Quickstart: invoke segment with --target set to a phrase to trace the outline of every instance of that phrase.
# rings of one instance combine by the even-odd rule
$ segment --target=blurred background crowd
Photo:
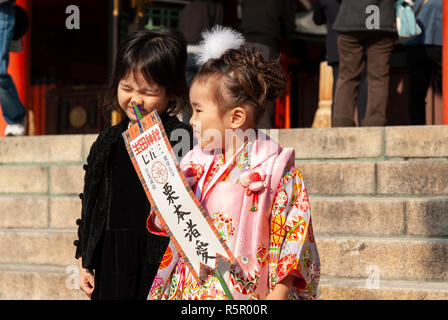
[[[243,33],[246,39],[246,45],[260,50],[267,59],[279,59],[280,65],[288,75],[288,85],[284,95],[271,105],[260,126],[267,128],[290,128],[442,124],[442,0],[415,0],[412,7],[423,33],[409,41],[398,41],[395,22],[395,0],[385,0],[168,0],[160,1],[140,0],[78,1],[18,0],[15,4],[21,6],[26,17],[16,17],[18,28],[28,24],[18,37],[20,48],[11,47],[10,57],[8,74],[6,70],[7,63],[1,63],[2,78],[10,74],[17,87],[19,102],[1,101],[4,120],[14,109],[20,111],[15,121],[22,124],[26,112],[27,135],[96,133],[111,124],[101,116],[98,105],[111,80],[113,61],[119,46],[131,32],[142,29],[174,28],[182,32],[187,42],[188,57],[186,79],[189,84],[197,69],[195,62],[201,32],[217,24],[229,26]],[[80,29],[71,30],[66,28],[66,7],[74,4],[80,8]],[[376,4],[380,10],[380,29],[366,29],[366,20],[370,15],[364,11],[369,4]],[[14,1],[0,0],[0,12],[6,14],[6,7],[14,5]]]

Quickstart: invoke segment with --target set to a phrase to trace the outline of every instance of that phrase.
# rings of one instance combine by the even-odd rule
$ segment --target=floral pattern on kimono
[[[296,168],[292,167],[287,169],[279,186],[271,212],[271,239],[269,251],[269,286],[272,291],[276,284],[289,275],[294,275],[293,285],[290,294],[290,299],[316,299],[317,289],[320,277],[320,262],[314,237],[310,212],[309,200],[302,175]]]

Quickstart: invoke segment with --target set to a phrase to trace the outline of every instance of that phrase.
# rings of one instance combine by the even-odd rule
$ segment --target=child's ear
[[[247,119],[247,111],[242,107],[236,107],[231,110],[229,115],[230,125],[231,129],[237,129],[243,126]]]

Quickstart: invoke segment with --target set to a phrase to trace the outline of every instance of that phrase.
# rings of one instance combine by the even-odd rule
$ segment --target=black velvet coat
[[[76,248],[75,258],[83,257],[83,268],[94,269],[98,258],[97,250],[98,244],[105,229],[105,224],[108,213],[109,196],[112,188],[110,181],[110,158],[116,144],[122,138],[122,134],[128,127],[129,120],[127,118],[120,123],[100,133],[97,139],[93,144],[90,150],[87,160],[87,164],[83,166],[85,171],[84,184],[84,189],[80,196],[82,204],[81,218],[76,221],[78,228],[78,240],[73,241]],[[161,119],[170,142],[173,147],[182,140],[174,141],[171,138],[171,133],[177,129],[185,129],[189,131],[190,145],[192,147],[192,132],[191,127],[183,123],[174,117],[162,113]]]

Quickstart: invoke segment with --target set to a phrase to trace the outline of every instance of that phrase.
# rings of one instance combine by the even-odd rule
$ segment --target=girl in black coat
[[[137,121],[132,108],[133,103],[141,105],[143,117],[155,109],[159,114],[173,148],[176,143],[181,143],[181,151],[185,153],[190,150],[192,142],[191,128],[171,115],[187,107],[187,88],[185,79],[186,48],[183,38],[174,32],[139,31],[134,34],[124,43],[117,56],[112,87],[106,103],[111,108],[121,107],[124,121],[102,132],[92,146],[85,166],[84,191],[80,196],[82,203],[81,219],[77,219],[79,240],[75,240],[76,252],[75,256],[78,260],[80,280],[80,287],[91,299],[146,299],[154,277],[169,240],[165,237],[153,235],[146,230],[146,221],[150,211],[150,204],[126,150],[122,134],[129,126]],[[176,141],[171,140],[171,133],[175,130]]]

